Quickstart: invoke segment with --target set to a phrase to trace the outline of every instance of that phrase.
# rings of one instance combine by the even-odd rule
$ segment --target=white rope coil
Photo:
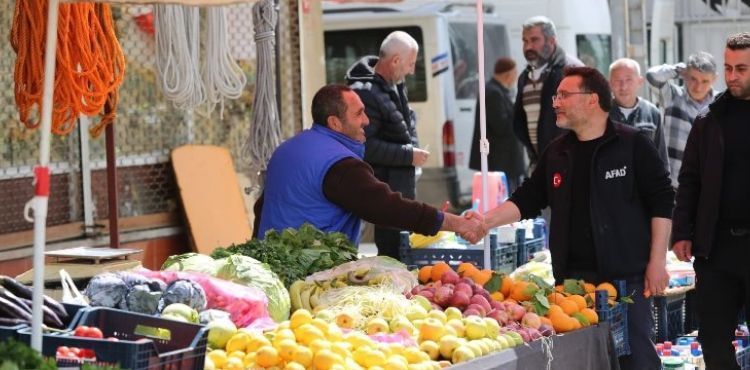
[[[191,110],[203,103],[206,99],[203,82],[201,78],[199,66],[199,39],[200,21],[198,8],[179,5],[160,5],[154,5],[154,17],[156,44],[156,66],[159,83],[166,98],[171,101],[178,109]]]
[[[241,96],[247,81],[247,77],[231,55],[229,46],[226,16],[226,9],[222,7],[208,7],[207,12],[207,27],[204,71],[203,72],[206,97],[207,111],[209,115],[214,109],[216,104],[220,104],[220,118],[223,120],[224,98],[237,99]]]
[[[277,12],[273,1],[267,0],[262,0],[253,5],[253,20],[257,55],[256,86],[251,119],[251,131],[242,151],[243,158],[249,162],[252,168],[261,172],[266,169],[267,163],[276,147],[281,143],[281,136],[277,109],[274,79],[274,31],[277,21]]]

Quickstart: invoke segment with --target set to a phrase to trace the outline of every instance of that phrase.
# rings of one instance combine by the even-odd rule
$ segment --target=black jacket
[[[674,199],[674,193],[666,169],[649,139],[634,128],[609,121],[602,140],[594,151],[591,168],[590,206],[592,235],[597,255],[598,276],[603,279],[628,278],[642,276],[649,260],[651,233],[651,218],[656,217],[671,218]],[[552,142],[542,155],[531,177],[510,198],[519,208],[523,219],[535,217],[546,205],[551,207],[550,238],[549,243],[552,258],[553,272],[557,281],[568,278],[567,260],[569,245],[569,224],[573,161],[577,141],[573,132],[568,132]]]
[[[583,66],[582,62],[571,56],[567,56],[561,47],[557,46],[553,53],[542,78],[543,84],[541,93],[540,112],[537,131],[539,151],[533,147],[529,134],[527,117],[523,102],[523,89],[529,79],[530,65],[521,73],[518,79],[518,89],[514,109],[514,131],[519,140],[525,145],[532,161],[536,161],[540,154],[551,141],[564,131],[556,126],[556,115],[552,106],[552,98],[563,76],[563,69],[567,66]]]
[[[485,90],[486,124],[486,137],[490,144],[490,151],[488,155],[488,170],[493,171],[504,171],[509,178],[518,178],[526,172],[523,147],[513,132],[513,104],[511,92],[493,78],[487,82]],[[481,170],[481,155],[479,151],[480,130],[479,107],[479,101],[477,101],[474,130],[469,163],[469,167],[477,171]]]
[[[673,241],[692,240],[692,254],[701,257],[708,257],[712,246],[719,216],[724,160],[724,142],[721,122],[724,122],[727,106],[733,98],[726,91],[716,97],[715,101],[709,105],[708,110],[701,112],[694,121],[685,147],[683,159],[678,179],[679,183],[672,233]]]
[[[346,76],[347,81],[359,96],[365,106],[365,112],[369,120],[369,124],[365,129],[367,139],[365,143],[365,160],[373,167],[376,177],[389,185],[392,190],[401,192],[406,198],[415,199],[415,169],[412,165],[413,155],[413,147],[418,146],[416,131],[416,122],[414,112],[409,108],[406,90],[403,83],[396,86],[397,91],[392,88],[383,78],[374,72],[374,67],[378,60],[376,56],[369,56],[361,59],[351,66]]]

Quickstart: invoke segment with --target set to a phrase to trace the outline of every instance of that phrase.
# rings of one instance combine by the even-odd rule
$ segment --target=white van
[[[326,83],[344,82],[347,69],[363,55],[377,55],[381,41],[392,31],[401,30],[410,34],[420,45],[415,74],[407,78],[410,106],[416,112],[418,137],[422,148],[427,148],[432,154],[417,185],[417,199],[437,206],[447,199],[462,209],[471,205],[473,171],[468,168],[479,82],[477,70],[476,7],[474,2],[422,1],[406,1],[398,3],[378,5],[370,4],[324,4],[323,15],[326,73]],[[495,61],[500,57],[509,56],[516,60],[520,71],[526,65],[520,46],[521,23],[528,17],[541,14],[547,15],[556,23],[563,19],[570,20],[557,26],[564,49],[574,54],[579,50],[594,57],[581,60],[596,60],[596,67],[607,68],[611,60],[609,45],[610,38],[609,11],[605,2],[598,0],[541,1],[529,0],[486,0],[483,14],[485,54],[485,80],[491,77]],[[606,19],[583,18],[565,9],[565,4],[579,6],[583,12],[594,11]],[[569,49],[567,38],[573,38],[577,47]],[[570,32],[583,28],[590,28],[582,32]],[[581,23],[594,23],[592,28]]]

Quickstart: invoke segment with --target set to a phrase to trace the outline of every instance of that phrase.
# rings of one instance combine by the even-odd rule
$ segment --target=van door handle
[[[459,109],[461,110],[459,111],[464,112],[469,112],[473,109],[469,107],[463,107]]]

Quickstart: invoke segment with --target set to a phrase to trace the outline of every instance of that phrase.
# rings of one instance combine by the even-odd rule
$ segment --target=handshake
[[[478,243],[487,233],[489,229],[485,222],[483,214],[473,211],[468,211],[462,216],[455,215],[448,213],[444,213],[445,217],[443,230],[453,231],[464,239],[473,244]]]

